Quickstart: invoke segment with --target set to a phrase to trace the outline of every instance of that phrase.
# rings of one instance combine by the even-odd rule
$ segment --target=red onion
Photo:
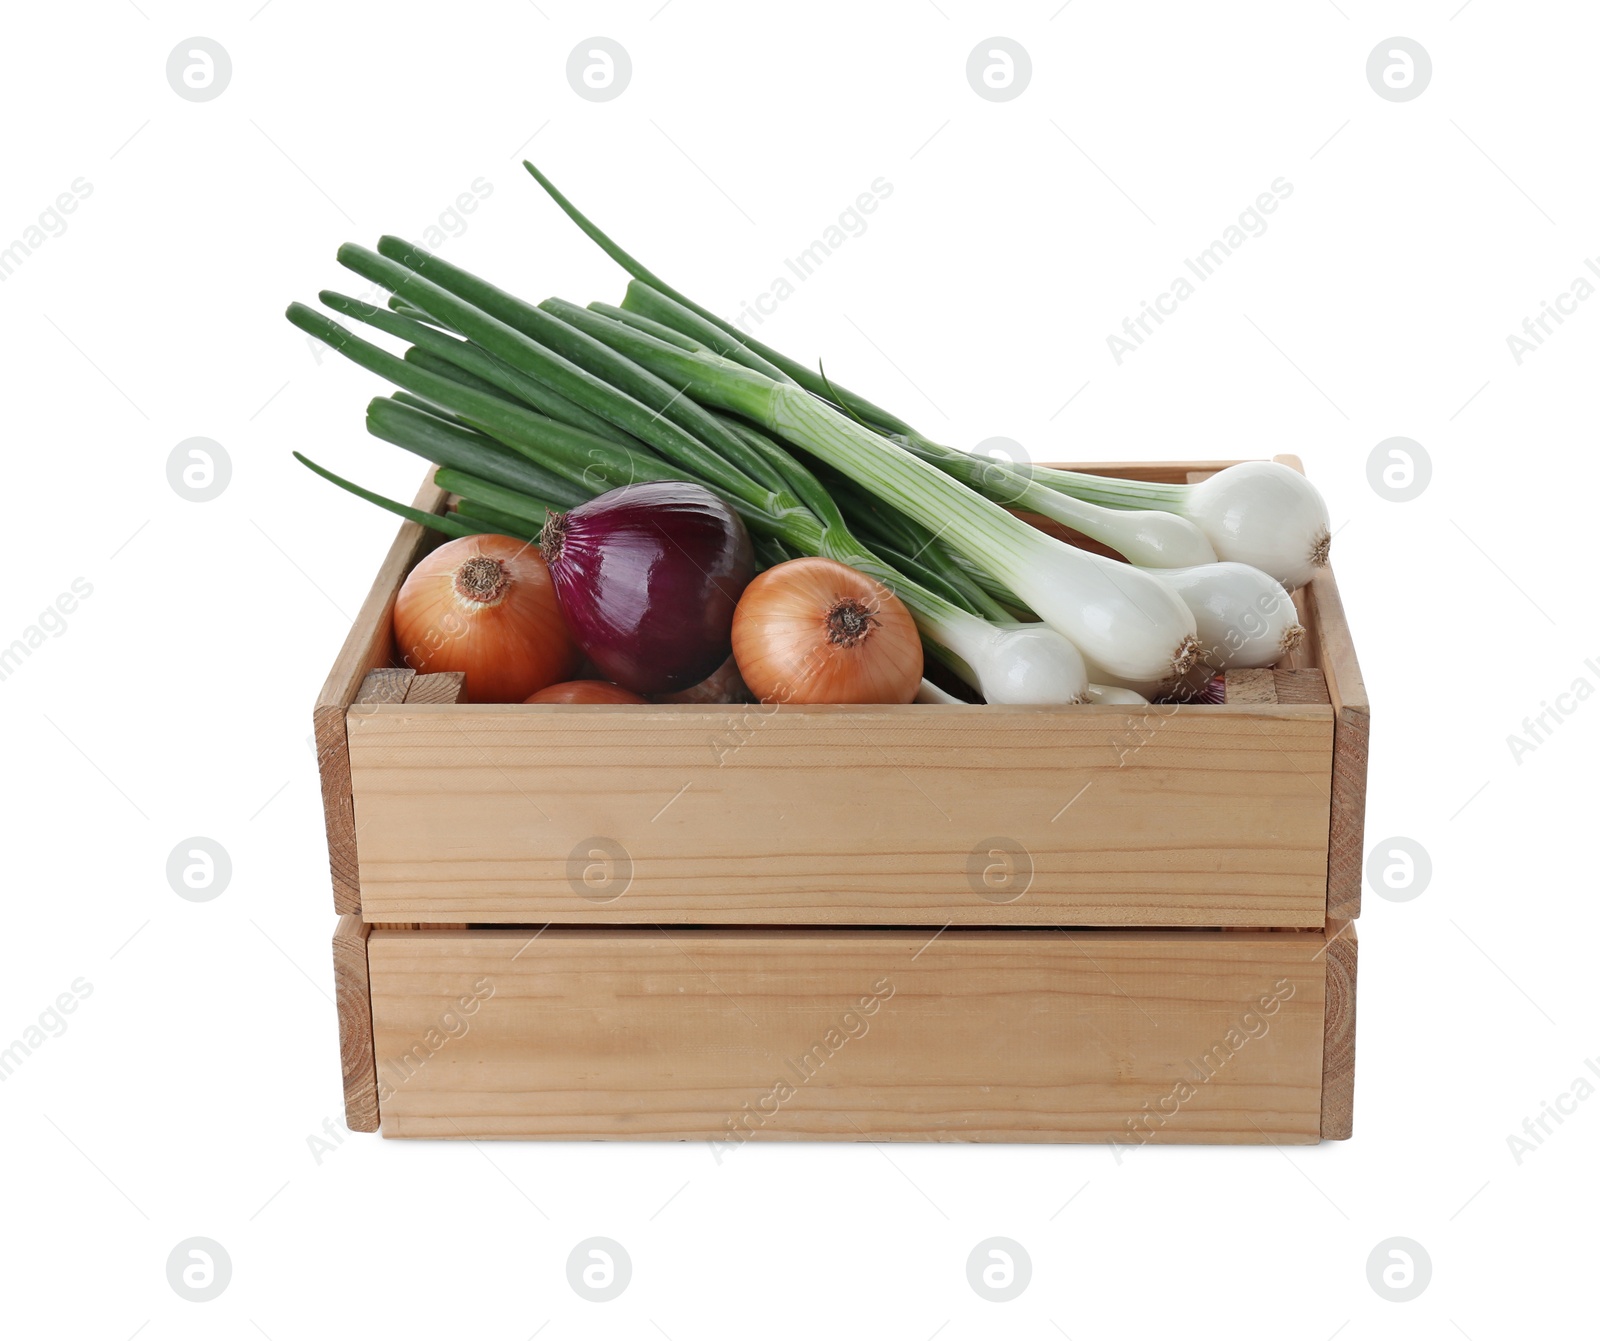
[[[727,504],[700,485],[670,480],[618,487],[563,514],[551,514],[539,540],[555,586],[557,600],[574,639],[606,679],[640,694],[666,694],[699,683],[718,668],[731,653],[731,623],[738,600],[754,571],[753,548],[743,522]]]

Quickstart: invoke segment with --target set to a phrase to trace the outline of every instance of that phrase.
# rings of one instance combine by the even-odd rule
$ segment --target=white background
[[[93,194],[0,285],[9,499],[0,645],[20,635],[78,577],[94,591],[1,687],[10,882],[0,978],[0,1043],[19,1036],[78,978],[93,992],[0,1086],[6,1331],[64,1337],[548,1336],[966,1336],[1505,1337],[1590,1328],[1597,1095],[1517,1164],[1506,1141],[1600,1054],[1593,998],[1596,701],[1517,762],[1506,738],[1580,677],[1600,687],[1589,509],[1599,481],[1592,402],[1600,301],[1580,306],[1520,367],[1505,340],[1600,255],[1591,6],[1305,0],[1240,5],[888,3],[358,3],[102,1],[8,9],[0,75],[7,135],[0,245],[83,177]],[[1375,707],[1367,835],[1411,837],[1432,856],[1432,884],[1408,903],[1369,896],[1362,924],[1356,1139],[1312,1148],[1146,1149],[1119,1165],[1105,1147],[749,1146],[718,1166],[704,1145],[412,1144],[351,1135],[318,1162],[307,1141],[342,1110],[327,938],[333,925],[308,709],[394,527],[293,464],[294,447],[393,495],[414,492],[418,463],[365,437],[360,413],[377,380],[313,351],[280,316],[286,301],[353,284],[332,259],[340,241],[422,235],[478,177],[494,188],[444,253],[530,297],[617,298],[622,279],[523,176],[524,153],[669,279],[726,314],[753,297],[879,176],[893,194],[760,331],[953,444],[1008,435],[1041,460],[1301,455],[1331,504],[1337,568]],[[1139,351],[1116,364],[1105,340],[1280,176],[1293,196]],[[635,1275],[615,1303],[585,1303],[566,1284],[567,1252],[592,1234],[625,1244]],[[966,1283],[967,1252],[993,1234],[1025,1245],[1035,1274],[1015,1303],[983,1302]],[[182,1301],[166,1283],[167,1253],[193,1234],[224,1244],[234,1277],[214,1303]],[[1414,102],[1386,102],[1366,82],[1367,53],[1397,33],[1431,53],[1433,81]],[[1389,1303],[1367,1284],[1368,1252],[1394,1234],[1425,1245],[1434,1278],[1414,1303]],[[633,82],[612,102],[583,101],[565,79],[568,52],[597,33],[628,49]],[[1031,53],[1032,83],[1008,103],[978,98],[964,76],[969,51],[1001,33]],[[197,834],[227,849],[233,880],[214,902],[181,901],[166,882],[168,852]],[[164,77],[169,51],[198,33],[229,51],[232,83],[212,102],[182,100]],[[234,473],[220,498],[194,504],[167,485],[168,453],[197,434],[224,444]],[[1414,502],[1389,502],[1367,480],[1372,447],[1395,434],[1423,443],[1434,473]]]

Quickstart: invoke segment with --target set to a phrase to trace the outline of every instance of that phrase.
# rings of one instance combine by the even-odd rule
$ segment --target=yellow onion
[[[465,673],[464,701],[480,703],[514,703],[573,674],[580,656],[561,616],[549,572],[537,546],[508,536],[485,534],[452,539],[422,559],[408,576],[397,597],[393,621],[396,646],[405,664],[420,673],[458,671]]]
[[[920,639],[913,619],[898,597],[877,581],[841,563],[820,557],[804,557],[776,565],[755,577],[742,595],[733,619],[732,645],[739,672],[752,693],[763,703],[909,703],[921,684],[923,659]]]
[[[529,704],[644,704],[646,700],[628,690],[611,683],[592,679],[561,682],[540,690],[525,700]]]

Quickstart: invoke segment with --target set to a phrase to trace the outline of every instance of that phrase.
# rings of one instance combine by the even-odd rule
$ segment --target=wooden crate
[[[1348,1135],[1353,1046],[1354,918],[1359,911],[1368,708],[1331,570],[1296,597],[1309,636],[1283,668],[1230,673],[1224,704],[1141,708],[544,706],[458,704],[459,678],[394,668],[389,626],[395,592],[432,537],[403,526],[315,708],[334,893],[347,1104],[352,1127],[396,1135],[693,1138],[736,1144],[755,1138],[1215,1141],[1304,1140]],[[742,1136],[722,1129],[783,1077],[772,1067],[865,992],[875,963],[898,985],[876,1024]],[[1087,466],[1130,478],[1189,480],[1228,462]],[[1236,1023],[1279,978],[1295,988],[1259,1040]],[[1180,1101],[1184,1073],[1232,1030],[1247,1043]],[[433,511],[448,501],[430,482],[416,504]]]

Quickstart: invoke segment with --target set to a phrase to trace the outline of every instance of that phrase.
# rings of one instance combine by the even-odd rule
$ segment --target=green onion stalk
[[[654,385],[642,365],[622,370],[623,356],[556,317],[534,324],[552,344],[546,345],[383,256],[347,246],[340,258],[442,325],[461,333],[512,371],[539,382],[628,436],[628,446],[506,399],[479,360],[445,359],[453,374],[418,359],[396,357],[307,306],[293,303],[286,314],[292,323],[358,364],[403,388],[397,397],[375,399],[368,408],[369,432],[441,465],[437,481],[466,500],[472,524],[530,536],[550,503],[571,507],[573,496],[655,479],[694,480],[719,493],[777,553],[818,554],[845,562],[884,583],[904,601],[933,651],[991,702],[1073,702],[1086,691],[1087,673],[1074,646],[1042,626],[1011,628],[988,621],[954,598],[960,591],[923,585],[858,541],[814,476],[772,438],[722,422],[710,434],[752,471],[748,474],[686,427],[705,428],[693,410],[651,410],[649,401],[689,400],[667,384]],[[394,329],[389,310],[344,302],[346,314]],[[403,516],[413,513],[318,469],[324,476]],[[420,513],[411,518],[447,531],[463,524],[459,518],[424,521]],[[643,400],[615,384],[625,381]],[[602,367],[614,382],[589,370]]]
[[[523,166],[569,218],[635,280],[623,305],[638,317],[692,338],[709,350],[775,380],[787,380],[834,404],[861,424],[896,441],[994,499],[1031,508],[1110,546],[1133,562],[1155,567],[1179,567],[1218,558],[1246,563],[1269,573],[1291,591],[1311,580],[1327,563],[1331,536],[1326,503],[1301,473],[1279,462],[1248,462],[1225,469],[1197,485],[1123,480],[1038,466],[1017,469],[993,462],[975,480],[968,455],[932,441],[896,416],[748,335],[663,281],[580,212],[532,162]],[[1120,510],[1143,514],[1125,523],[1105,514]],[[1052,493],[1090,506],[1074,506],[1051,499]]]

